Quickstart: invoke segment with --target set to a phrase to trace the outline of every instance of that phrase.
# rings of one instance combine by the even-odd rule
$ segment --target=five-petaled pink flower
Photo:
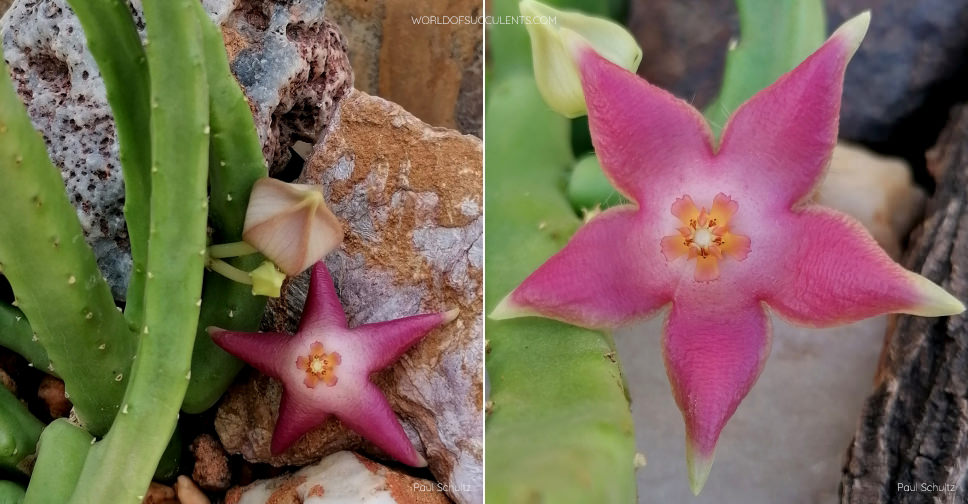
[[[311,429],[322,424],[331,415],[397,460],[412,466],[426,466],[426,461],[414,448],[380,389],[369,380],[371,374],[390,365],[426,334],[457,317],[457,311],[412,316],[400,319],[348,328],[345,314],[325,264],[320,261],[313,266],[309,291],[297,334],[236,332],[210,327],[209,332],[215,343],[265,374],[281,381],[284,389],[271,446],[272,454],[279,454]]]
[[[613,328],[652,316],[670,303],[663,344],[667,372],[686,425],[687,457],[693,491],[698,493],[707,478],[720,431],[759,376],[770,348],[770,328],[765,306],[791,322],[823,328],[889,312],[936,316],[960,313],[965,307],[940,287],[894,263],[863,228],[851,218],[813,203],[812,196],[836,144],[843,75],[847,64],[867,30],[869,13],[850,20],[802,64],[748,101],[731,116],[718,147],[703,117],[693,107],[608,61],[584,44],[572,44],[572,53],[581,74],[593,141],[603,168],[613,185],[633,203],[603,212],[580,229],[562,251],[553,256],[502,301],[491,317],[543,316],[590,328]]]

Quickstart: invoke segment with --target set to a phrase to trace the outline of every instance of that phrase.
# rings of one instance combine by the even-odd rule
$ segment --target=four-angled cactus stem
[[[326,208],[321,187],[285,183],[269,178],[249,103],[230,69],[221,33],[197,0],[142,0],[147,36],[143,42],[126,0],[67,0],[80,21],[104,83],[115,121],[125,184],[125,213],[133,266],[123,310],[116,304],[64,189],[60,171],[50,162],[44,140],[34,129],[0,57],[0,174],[5,192],[0,204],[0,218],[0,273],[11,284],[15,297],[12,303],[0,303],[0,344],[24,356],[30,365],[63,379],[77,422],[59,419],[44,427],[11,392],[0,386],[0,466],[8,474],[33,472],[27,491],[14,482],[0,481],[0,502],[65,503],[140,503],[153,475],[172,474],[182,447],[176,428],[180,410],[198,414],[210,408],[226,390],[243,363],[214,344],[205,327],[216,326],[235,331],[254,331],[259,325],[268,296],[278,297],[285,276],[298,274],[340,245],[344,234],[339,220]],[[383,419],[400,434],[393,444],[413,465],[423,465],[387,406]]]

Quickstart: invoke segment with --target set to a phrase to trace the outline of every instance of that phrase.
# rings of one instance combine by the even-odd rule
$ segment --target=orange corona
[[[729,222],[738,210],[738,203],[723,193],[719,193],[714,198],[711,210],[697,207],[689,195],[685,195],[675,200],[671,207],[672,214],[678,218],[683,225],[677,229],[679,234],[662,237],[661,243],[662,252],[669,262],[685,255],[690,260],[696,260],[695,281],[706,282],[716,280],[719,276],[719,261],[726,257],[739,261],[745,260],[750,250],[750,239],[746,236],[734,233],[729,226]]]
[[[323,345],[317,341],[310,346],[310,352],[308,356],[298,356],[296,363],[297,367],[305,371],[306,375],[303,383],[310,388],[314,388],[320,381],[331,387],[337,384],[338,379],[335,373],[335,369],[341,362],[341,356],[338,352],[325,353]]]

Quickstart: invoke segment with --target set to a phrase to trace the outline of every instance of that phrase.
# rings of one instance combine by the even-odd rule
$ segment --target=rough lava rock
[[[37,129],[44,135],[52,161],[62,170],[70,200],[76,208],[87,239],[116,298],[123,299],[131,266],[128,238],[123,215],[124,189],[112,114],[107,103],[104,86],[93,57],[85,48],[85,40],[79,21],[64,0],[16,0],[0,22],[4,55],[17,88]],[[269,167],[277,169],[287,165],[291,146],[297,139],[313,142],[330,119],[336,104],[352,85],[352,75],[343,39],[334,25],[323,18],[324,0],[203,0],[207,9],[222,28],[233,70],[248,95]],[[143,33],[143,21],[135,8],[137,22]]]
[[[434,482],[410,476],[386,467],[351,452],[342,451],[330,455],[314,465],[306,467],[295,473],[268,480],[258,481],[242,488],[236,487],[229,491],[225,499],[225,504],[262,504],[266,503],[307,504],[351,503],[368,504],[445,504],[450,502]]]
[[[482,502],[482,402],[482,152],[480,139],[424,124],[397,105],[355,90],[343,101],[325,138],[317,144],[299,182],[322,184],[330,208],[343,221],[347,236],[342,246],[326,258],[351,326],[460,307],[459,319],[421,341],[396,364],[374,376],[418,449],[423,452],[435,477],[450,490],[449,497],[461,504]],[[360,450],[381,455],[334,419],[311,432],[278,457],[270,456],[270,441],[282,388],[272,380],[254,373],[229,390],[216,416],[216,429],[229,453],[241,453],[250,461],[284,465],[305,464],[342,449]],[[263,329],[294,331],[306,296],[307,274],[290,281],[281,298],[271,303]]]

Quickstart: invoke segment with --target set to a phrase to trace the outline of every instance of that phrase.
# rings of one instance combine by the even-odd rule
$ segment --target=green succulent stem
[[[20,472],[28,472],[21,465],[25,458],[35,452],[37,441],[44,427],[42,423],[28,411],[25,405],[11,392],[6,387],[0,386],[0,468]]]
[[[60,170],[50,162],[43,138],[34,130],[26,111],[11,83],[6,65],[0,60],[0,173],[5,192],[0,201],[0,215],[17,217],[0,219],[0,267],[13,288],[17,306],[26,316],[49,358],[48,367],[63,379],[79,419],[92,433],[103,434],[108,429],[123,395],[126,375],[134,352],[135,341],[124,317],[117,310],[110,290],[97,266],[94,255],[83,239],[83,232],[74,209],[68,200]]]
[[[492,406],[485,425],[489,451],[486,462],[488,501],[496,504],[535,501],[563,503],[629,503],[635,501],[633,425],[622,374],[610,335],[536,317],[497,321],[487,319],[485,328],[490,344],[486,364],[491,383]],[[545,107],[531,75],[524,72],[496,81],[487,108],[487,121],[504,126],[489,136],[485,151],[489,162],[486,233],[490,238],[489,246],[502,250],[502,257],[516,257],[510,262],[491,255],[485,257],[486,310],[490,310],[534,269],[563,246],[580,224],[559,184],[572,159],[568,121]]]
[[[127,292],[125,315],[133,327],[141,327],[144,308],[144,286],[146,279],[150,190],[151,137],[150,132],[150,89],[146,57],[140,37],[126,1],[110,0],[68,0],[69,4],[76,14],[84,30],[88,48],[94,57],[105,85],[107,97],[113,113],[120,149],[120,158],[123,168],[125,195],[124,209],[132,256],[132,270]]]
[[[0,481],[0,504],[21,504],[24,500],[24,490],[22,486],[12,481]]]
[[[27,319],[23,312],[16,308],[0,302],[0,345],[13,351],[25,358],[32,366],[57,376],[54,371],[49,371],[49,362],[46,351],[40,344],[29,324]]]
[[[581,503],[589,502],[625,504],[636,501],[633,424],[621,368],[610,335],[539,318],[485,321],[489,344],[486,365],[491,384],[486,429],[488,452],[486,461],[488,502],[496,504],[527,502]],[[574,158],[571,146],[571,121],[552,112],[540,97],[531,69],[530,47],[524,27],[517,25],[493,25],[488,40],[493,42],[485,121],[502,126],[488,132],[486,151],[488,174],[485,198],[487,246],[502,252],[485,256],[485,311],[491,311],[500,300],[545,260],[560,249],[581,224],[565,196],[563,183]],[[589,0],[553,0],[550,4],[591,14],[606,14],[612,2]],[[494,0],[494,16],[517,15],[517,0]]]
[[[204,262],[208,207],[207,191],[209,144],[209,99],[198,22],[192,11],[198,0],[142,0],[147,30],[146,48],[151,86],[151,150],[153,154],[151,174],[151,202],[144,324],[139,339],[137,357],[132,367],[131,379],[118,414],[108,434],[92,448],[70,504],[117,503],[140,503],[173,432],[190,377],[191,358],[198,321]]]
[[[268,176],[260,142],[248,102],[231,71],[220,30],[209,19],[199,3],[193,9],[202,32],[211,107],[211,135],[209,168],[211,212],[210,218],[216,243],[241,241],[245,215],[252,186],[260,178]],[[266,297],[252,295],[251,287],[245,282],[239,283],[210,270],[205,275],[202,307],[192,360],[193,372],[183,406],[184,412],[199,413],[208,409],[220,398],[244,364],[213,343],[205,328],[211,325],[244,332],[258,329],[266,303]],[[260,254],[254,253],[225,261],[230,266],[239,271],[251,271],[260,265],[264,259]]]
[[[86,458],[92,446],[93,437],[84,430],[72,424],[67,419],[56,419],[42,431],[37,448],[37,458],[26,493],[23,504],[46,504],[67,502],[75,488]]]
[[[738,43],[727,51],[723,81],[718,97],[703,111],[714,133],[718,135],[732,113],[744,102],[800,63],[823,43],[826,36],[826,27],[824,3],[820,0],[802,0],[794,2],[777,2],[773,0],[735,0],[739,14],[741,38]]]

